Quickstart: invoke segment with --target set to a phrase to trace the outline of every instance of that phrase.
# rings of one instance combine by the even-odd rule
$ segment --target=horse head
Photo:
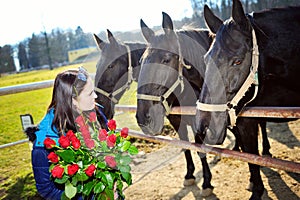
[[[235,126],[236,116],[241,109],[239,102],[254,81],[253,77],[255,73],[253,70],[252,56],[253,52],[252,27],[250,22],[244,12],[241,2],[238,0],[233,0],[232,17],[224,22],[214,15],[212,11],[205,4],[204,11],[204,15],[207,26],[215,36],[214,41],[206,54],[204,59],[206,64],[205,81],[197,106],[196,123],[197,133],[204,139],[206,143],[213,144],[222,144],[225,138],[227,126]],[[247,85],[243,83],[248,82]]]
[[[97,63],[97,69],[95,79],[95,89],[97,96],[96,102],[100,104],[104,107],[104,113],[109,120],[114,116],[114,108],[117,103],[130,84],[133,79],[132,74],[132,68],[130,50],[128,46],[116,40],[111,32],[107,29],[108,42],[105,42],[98,37],[98,36],[94,34],[94,38],[99,49],[101,50],[99,59]]]
[[[142,66],[138,81],[137,102],[137,107],[136,118],[139,125],[144,133],[153,135],[161,133],[164,123],[164,117],[168,115],[172,106],[180,105],[184,94],[186,94],[185,105],[193,105],[198,97],[198,93],[195,95],[195,87],[200,91],[203,80],[198,69],[192,66],[204,66],[204,62],[202,58],[202,64],[198,64],[201,60],[201,51],[203,56],[209,46],[208,33],[202,30],[197,31],[193,30],[189,31],[175,31],[172,20],[169,15],[163,12],[163,17],[162,24],[163,32],[157,34],[145,24],[142,18],[140,22],[143,36],[147,42],[147,47],[142,57]],[[196,36],[207,46],[204,47],[194,40]],[[198,55],[187,57],[188,52],[192,52]],[[197,50],[193,51],[193,46],[197,46]],[[196,60],[197,64],[192,61]]]

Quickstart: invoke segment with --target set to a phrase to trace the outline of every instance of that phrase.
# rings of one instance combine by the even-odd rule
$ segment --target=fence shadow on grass
[[[15,199],[22,200],[43,200],[43,199],[38,193],[34,192],[31,188],[36,186],[35,185],[34,179],[32,173],[28,173],[25,177],[19,178],[18,178],[16,183],[9,188],[6,192],[7,195],[2,199],[5,200],[11,200]],[[31,185],[30,187],[27,185]]]
[[[270,168],[262,167],[261,170],[265,175],[268,179],[268,183],[274,194],[276,195],[277,199],[281,199],[298,200],[299,198],[299,196],[291,190],[290,186],[286,184],[286,183],[282,178],[280,174],[276,171]],[[295,184],[297,184],[296,182],[300,183],[300,174],[288,172],[289,175],[295,180]]]

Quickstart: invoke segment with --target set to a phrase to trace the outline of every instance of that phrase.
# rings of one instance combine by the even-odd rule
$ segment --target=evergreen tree
[[[28,69],[29,69],[29,62],[28,57],[26,52],[26,48],[24,44],[23,43],[19,43],[18,48],[18,56],[20,68],[21,70]]]
[[[44,51],[45,53],[44,45],[42,45],[41,39],[37,36],[34,34],[33,33],[31,39],[29,39],[28,48],[29,60],[30,66],[34,68],[42,65],[42,61],[45,56],[41,55],[43,54],[45,55]]]
[[[14,64],[13,52],[14,54],[13,48],[9,45],[5,45],[4,47],[0,48],[0,73],[11,72],[16,71],[15,62]]]
[[[51,33],[49,38],[51,51],[51,57],[55,66],[58,64],[56,63],[61,63],[67,60],[68,45],[67,44],[67,35],[60,29],[53,29]]]
[[[84,48],[88,47],[88,40],[86,34],[85,34],[80,26],[79,25],[75,31],[76,45],[76,49]]]

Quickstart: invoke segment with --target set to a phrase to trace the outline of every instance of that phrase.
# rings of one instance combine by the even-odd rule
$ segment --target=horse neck
[[[272,105],[288,105],[288,103],[293,102],[291,105],[296,105],[300,98],[299,91],[300,85],[296,74],[300,75],[300,69],[298,66],[300,59],[296,51],[300,49],[300,40],[298,36],[300,32],[299,24],[300,14],[300,7],[291,7],[287,8],[279,8],[253,13],[253,19],[249,18],[256,34],[259,52],[260,55],[259,60],[259,66],[258,70],[260,90],[255,100],[250,105],[270,105],[270,101]],[[293,98],[280,99],[280,94],[278,97],[279,90],[281,94],[287,94],[284,96],[293,96]],[[288,34],[287,30],[293,30]],[[270,23],[271,20],[274,23]]]
[[[185,67],[183,73],[185,77],[189,82],[189,84],[193,85],[194,90],[200,91],[202,87],[205,72],[204,55],[207,51],[212,41],[212,39],[209,35],[209,31],[208,30],[197,29],[193,30],[179,32],[179,40],[181,47],[182,55],[186,63],[187,64],[191,66],[191,69],[186,69]],[[187,37],[189,38],[187,42],[184,38],[185,38]]]
[[[140,71],[140,62],[139,62],[146,48],[146,44],[142,43],[126,43],[130,50],[131,60],[131,64],[133,68],[133,76],[135,82],[136,80],[137,82]]]
[[[281,46],[286,46],[283,44],[287,44],[296,42],[290,41],[293,39],[297,40],[297,37],[293,37],[292,35],[298,35],[299,29],[295,28],[299,26],[300,12],[300,7],[288,7],[284,8],[274,8],[269,10],[265,10],[258,12],[253,12],[253,18],[250,17],[250,21],[257,35],[257,42],[260,50],[264,50],[264,49],[269,47],[269,46],[273,47],[273,50],[278,52],[278,48]],[[288,30],[298,31],[296,32],[290,32],[291,37],[286,37],[286,34],[288,34]],[[275,45],[278,47],[273,46]],[[272,23],[269,22],[272,21]],[[268,49],[271,50],[271,48]]]

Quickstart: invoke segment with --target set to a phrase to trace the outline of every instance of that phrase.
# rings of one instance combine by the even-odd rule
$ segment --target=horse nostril
[[[145,117],[146,117],[147,120],[150,120],[151,116],[150,113],[146,113]]]

